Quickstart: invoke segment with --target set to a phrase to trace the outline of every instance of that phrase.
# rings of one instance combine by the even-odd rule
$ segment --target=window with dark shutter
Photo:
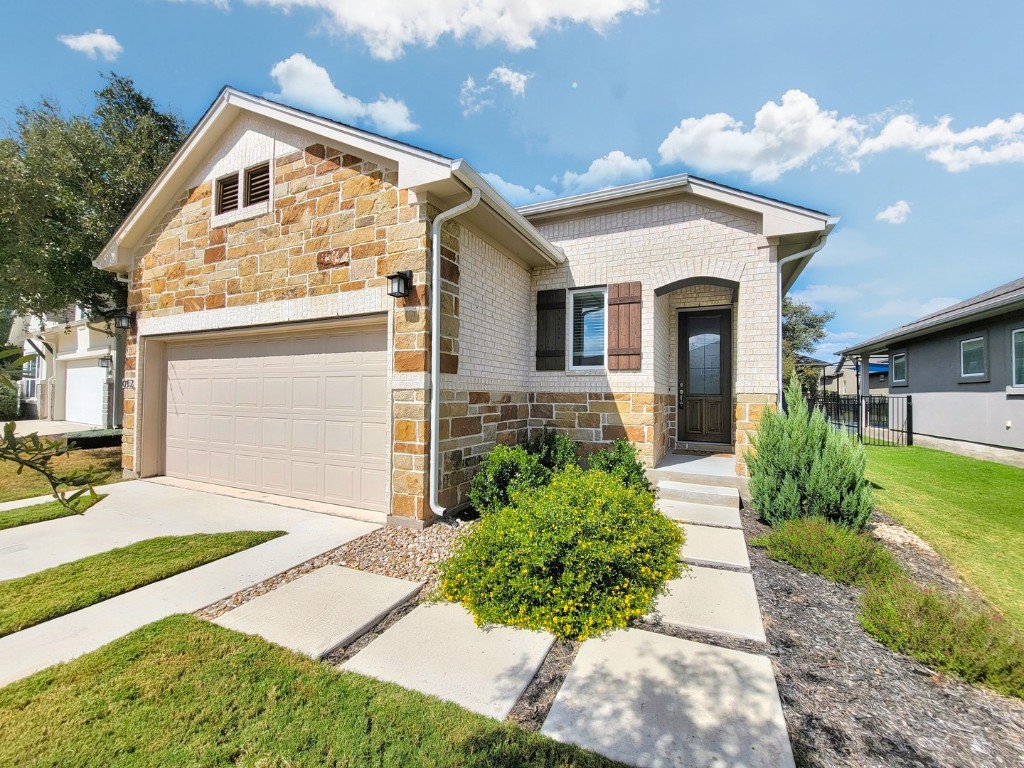
[[[640,281],[608,285],[608,370],[613,371],[641,370],[641,345],[642,287]]]
[[[245,206],[268,201],[270,197],[270,169],[268,163],[248,169],[245,173]]]
[[[563,288],[537,292],[537,324],[536,371],[565,371],[566,314],[566,292]]]
[[[238,173],[234,175],[222,178],[217,183],[216,210],[217,214],[219,214],[237,210],[239,206],[239,180]]]

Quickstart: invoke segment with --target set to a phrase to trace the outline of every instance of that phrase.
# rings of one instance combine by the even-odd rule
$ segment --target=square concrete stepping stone
[[[257,597],[215,619],[213,623],[248,634],[258,635],[269,641],[315,658],[320,658],[357,638],[377,623],[388,613],[414,595],[422,584],[328,564],[265,594]]]
[[[471,614],[459,604],[422,604],[342,665],[342,669],[366,675],[459,704],[469,710],[501,720],[507,716],[537,672],[555,639],[551,634],[500,626],[477,628]]]
[[[583,644],[560,690],[541,732],[560,741],[571,743],[627,764],[647,768],[667,766],[744,766],[748,768],[789,768],[794,762],[772,666],[767,658],[629,628]]]
[[[723,506],[666,500],[658,500],[658,507],[661,512],[671,519],[686,523],[738,529],[742,527],[739,510]]]
[[[763,624],[754,582],[750,574],[691,565],[686,575],[668,583],[668,593],[657,600],[656,615],[665,625],[687,629],[692,629],[762,642],[766,641]]]
[[[720,566],[749,570],[749,560],[743,531],[737,530],[688,524],[684,526],[685,541],[681,550],[681,559],[688,563],[700,565]]]

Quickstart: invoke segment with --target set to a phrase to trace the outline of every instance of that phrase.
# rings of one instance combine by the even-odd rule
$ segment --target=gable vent
[[[269,164],[264,164],[247,170],[245,174],[245,206],[268,201],[270,197],[270,173]]]
[[[222,179],[217,182],[217,213],[220,214],[236,210],[239,206],[239,179],[237,174]]]

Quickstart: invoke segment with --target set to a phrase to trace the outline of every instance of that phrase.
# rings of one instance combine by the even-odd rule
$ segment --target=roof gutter
[[[783,380],[783,299],[784,292],[782,272],[785,264],[800,260],[808,261],[824,247],[828,236],[835,225],[835,220],[831,220],[826,228],[811,247],[802,251],[787,256],[777,261],[777,305],[778,309],[777,318],[777,379],[778,383],[777,398],[777,406],[781,408],[783,404],[783,394],[785,387]],[[802,266],[797,268],[797,274],[802,270]]]
[[[439,428],[441,379],[440,361],[441,357],[440,331],[441,321],[441,229],[444,223],[469,211],[477,206],[481,198],[480,187],[472,187],[471,197],[466,201],[437,215],[433,220],[431,234],[432,267],[431,294],[431,366],[430,371],[431,395],[430,404],[429,489],[429,503],[431,511],[436,515],[444,517],[446,510],[439,502],[440,472]]]

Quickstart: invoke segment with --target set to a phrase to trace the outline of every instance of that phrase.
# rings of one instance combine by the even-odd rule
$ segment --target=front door
[[[732,424],[731,413],[731,310],[725,309],[703,312],[680,312],[678,319],[678,441],[731,443]]]

